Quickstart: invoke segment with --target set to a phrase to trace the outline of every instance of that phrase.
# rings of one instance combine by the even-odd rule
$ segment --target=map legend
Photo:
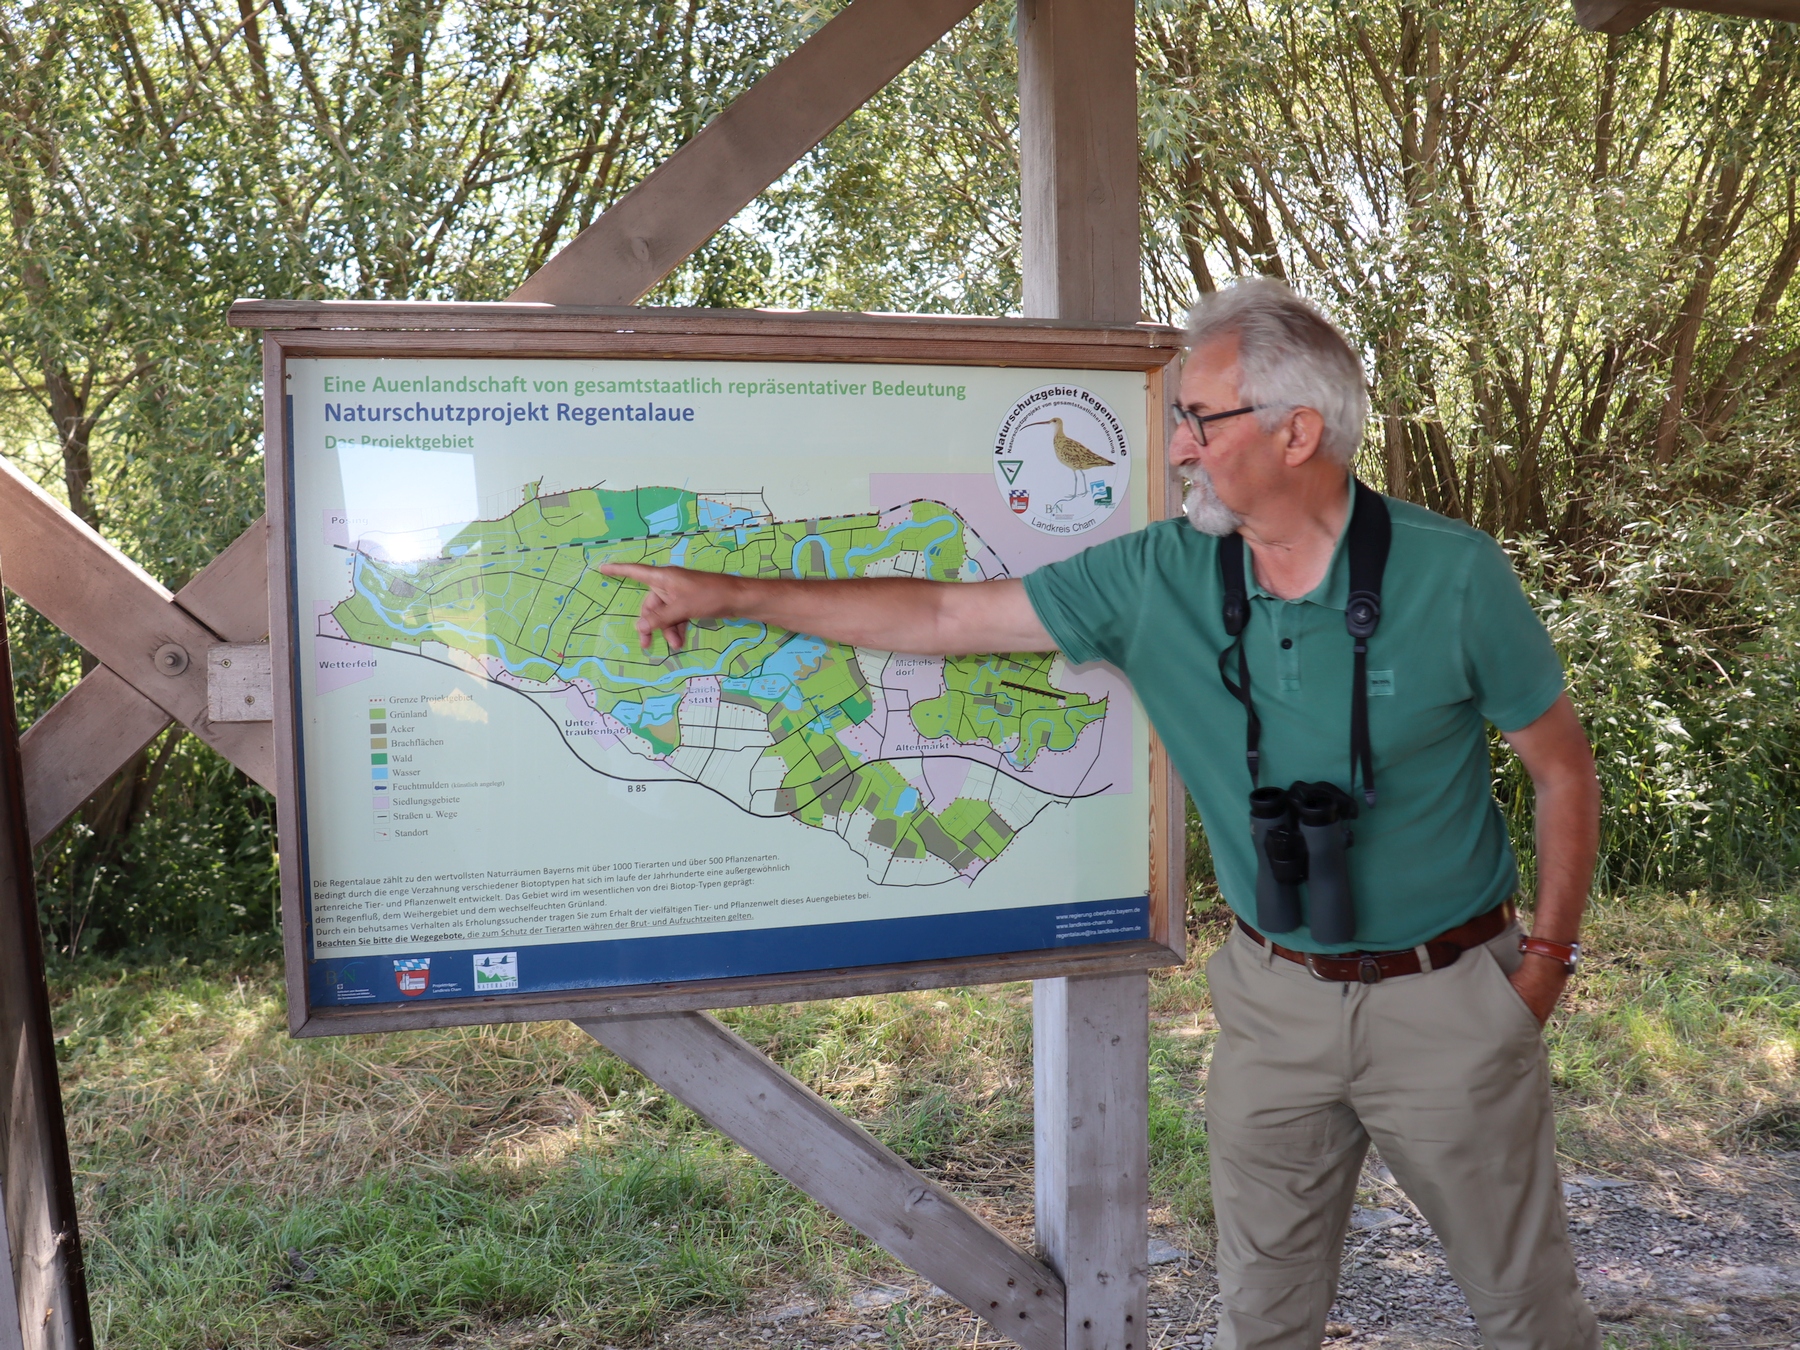
[[[371,701],[369,712],[369,756],[374,816],[374,834],[377,839],[389,838],[390,813],[387,723],[387,710],[384,701]]]

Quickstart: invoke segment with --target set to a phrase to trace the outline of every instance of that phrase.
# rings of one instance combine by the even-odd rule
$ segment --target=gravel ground
[[[1747,1161],[1692,1163],[1627,1178],[1570,1173],[1566,1180],[1572,1234],[1586,1288],[1613,1346],[1783,1347],[1800,1350],[1800,1154],[1785,1154]],[[1378,1161],[1371,1161],[1345,1248],[1343,1280],[1328,1330],[1333,1345],[1379,1344],[1397,1350],[1477,1346],[1480,1338],[1433,1234]],[[1004,1346],[958,1305],[916,1279],[898,1276],[825,1302],[794,1291],[731,1319],[712,1315],[670,1327],[659,1344],[686,1349],[753,1345],[803,1350],[870,1345],[893,1347]],[[1209,1347],[1213,1339],[1217,1289],[1208,1265],[1157,1237],[1153,1241],[1148,1350]],[[1025,1216],[991,1214],[1010,1230]]]

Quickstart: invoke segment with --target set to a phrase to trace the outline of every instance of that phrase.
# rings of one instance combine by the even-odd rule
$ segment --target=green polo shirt
[[[1504,554],[1489,535],[1391,497],[1392,541],[1382,589],[1382,617],[1369,646],[1369,713],[1378,803],[1362,810],[1348,857],[1357,916],[1356,941],[1338,946],[1316,943],[1305,926],[1281,938],[1283,945],[1311,951],[1388,950],[1413,946],[1500,903],[1518,886],[1515,862],[1493,790],[1485,723],[1512,732],[1548,711],[1563,689],[1561,662]],[[1224,896],[1237,914],[1254,923],[1256,863],[1249,826],[1244,710],[1225,688],[1218,672],[1219,655],[1231,644],[1222,621],[1218,542],[1177,518],[1105,543],[1027,576],[1026,591],[1041,621],[1070,662],[1108,661],[1126,674],[1200,811]],[[1325,578],[1312,593],[1291,602],[1269,595],[1250,576],[1251,614],[1245,636],[1261,738],[1263,786],[1324,779],[1349,788],[1349,720],[1353,649],[1343,621],[1349,585],[1345,538],[1340,536]]]

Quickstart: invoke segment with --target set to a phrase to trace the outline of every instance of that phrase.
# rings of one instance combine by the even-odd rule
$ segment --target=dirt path
[[[1572,1233],[1585,1284],[1613,1347],[1648,1347],[1682,1343],[1723,1347],[1800,1347],[1800,1154],[1648,1169],[1637,1179],[1572,1172],[1567,1179]],[[1396,1350],[1477,1346],[1476,1329],[1430,1230],[1376,1159],[1371,1161],[1345,1249],[1343,1279],[1330,1327],[1333,1345],[1381,1345]],[[735,1317],[706,1316],[669,1327],[658,1344],[685,1350],[755,1345],[804,1350],[871,1345],[895,1347],[1001,1346],[965,1310],[915,1278],[900,1275],[824,1301],[790,1289]],[[1212,1346],[1217,1289],[1209,1266],[1159,1238],[1152,1242],[1149,1350]]]

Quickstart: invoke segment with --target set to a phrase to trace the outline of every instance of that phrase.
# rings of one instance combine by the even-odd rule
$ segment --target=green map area
[[[782,816],[841,834],[866,857],[932,861],[968,879],[1001,853],[1044,802],[1077,793],[1083,764],[1045,764],[1075,749],[1084,729],[1106,717],[1106,701],[1050,685],[1054,653],[909,660],[907,689],[890,688],[847,646],[746,621],[708,621],[691,624],[683,650],[641,649],[634,623],[644,592],[636,583],[600,575],[603,562],[649,563],[753,577],[826,578],[887,575],[967,582],[1001,573],[1000,565],[948,506],[921,500],[887,512],[790,521],[773,520],[756,495],[702,494],[672,488],[584,489],[539,496],[534,483],[522,505],[502,518],[473,522],[447,535],[436,558],[401,562],[379,557],[379,541],[362,541],[352,560],[353,592],[331,614],[349,640],[390,649],[438,643],[477,662],[488,679],[533,693],[573,688],[605,721],[603,738],[676,775],[705,782],[757,815]],[[973,759],[987,771],[970,775],[967,794],[933,804],[919,779],[921,759],[945,753]]]

